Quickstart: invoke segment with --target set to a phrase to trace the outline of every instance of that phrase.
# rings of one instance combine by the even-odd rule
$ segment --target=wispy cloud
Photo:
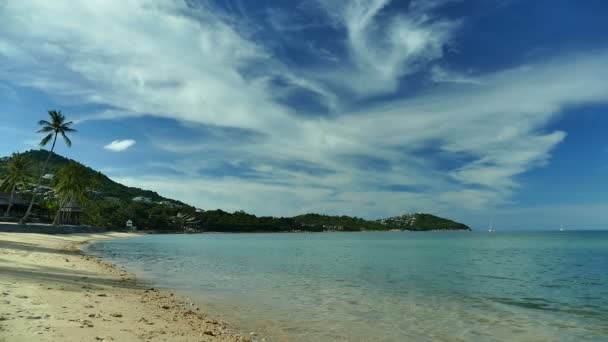
[[[136,144],[136,141],[132,139],[127,139],[125,140],[115,140],[108,144],[104,146],[104,149],[116,152],[119,152],[124,151]]]
[[[452,83],[475,84],[480,84],[480,81],[468,75],[447,70],[439,66],[434,66],[431,70],[431,78],[434,82],[443,83]]]
[[[339,82],[341,86],[345,86],[362,96],[392,92],[397,89],[401,77],[417,71],[424,67],[428,62],[441,58],[445,47],[459,25],[457,21],[442,19],[435,16],[432,11],[441,3],[437,1],[430,1],[424,6],[417,1],[413,2],[406,11],[398,14],[383,10],[391,4],[391,0],[361,0],[345,1],[317,0],[337,25],[345,28],[347,35],[346,44],[350,58],[350,64],[346,67],[329,74],[332,81]]]

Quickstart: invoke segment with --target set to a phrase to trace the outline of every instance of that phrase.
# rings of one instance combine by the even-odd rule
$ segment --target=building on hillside
[[[138,227],[134,226],[133,221],[129,219],[126,223],[126,228],[127,230],[131,230],[132,231],[137,230],[137,228]]]
[[[53,180],[54,176],[54,174],[48,173],[44,175],[43,176],[42,178],[46,180],[50,180],[49,181]]]
[[[42,186],[35,186],[32,191],[36,193],[39,198],[42,198],[48,200],[56,200],[57,198],[55,191],[52,187],[44,186],[40,185]]]
[[[132,200],[136,202],[140,202],[150,204],[155,202],[151,199],[152,198],[141,196],[136,196],[138,197],[134,197]]]
[[[174,208],[178,207],[177,205],[169,201],[161,201],[159,202],[158,203],[158,204],[163,205],[170,208]]]
[[[58,219],[59,224],[74,225],[80,225],[80,220],[83,210],[80,204],[77,200],[72,200],[66,205],[61,208],[59,212],[59,221]]]

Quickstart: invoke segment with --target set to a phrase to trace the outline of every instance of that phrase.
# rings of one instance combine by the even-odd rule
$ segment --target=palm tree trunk
[[[68,220],[70,216],[70,211],[69,213],[68,208],[64,208],[67,210],[64,210],[61,214],[61,220],[62,224],[69,224]],[[72,196],[70,196],[70,198],[64,204],[64,206],[69,206],[72,200]]]
[[[55,133],[53,143],[46,160],[41,171],[38,182],[36,188],[37,189],[40,185],[42,181],[42,177],[44,176],[44,172],[46,171],[46,168],[51,157],[56,143],[57,137],[57,133]],[[20,219],[19,223],[21,224],[25,223],[31,212],[36,196],[36,192],[34,191],[28,208],[24,216]]]
[[[59,223],[59,218],[61,214],[61,210],[65,204],[66,202],[65,198],[60,201],[59,207],[56,214],[53,222],[52,225],[55,226]]]
[[[70,196],[66,203],[63,205],[68,207],[66,209],[62,214],[62,222],[65,224],[71,224],[71,220],[72,214],[70,204],[73,203],[74,198],[75,196],[74,194],[70,194]]]
[[[8,217],[10,213],[11,208],[12,208],[14,197],[15,192],[17,183],[15,183],[12,188],[11,192],[11,196],[9,202],[8,207],[5,214],[5,217]]]

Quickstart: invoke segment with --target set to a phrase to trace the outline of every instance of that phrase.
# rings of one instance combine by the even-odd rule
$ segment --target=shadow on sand
[[[82,254],[77,250],[61,249],[44,247],[39,245],[21,242],[5,241],[0,241],[0,249],[12,249],[20,251],[29,252],[49,253],[53,254],[76,255]]]
[[[133,281],[105,277],[95,276],[95,273],[84,271],[72,271],[60,268],[39,266],[32,269],[23,269],[15,267],[10,267],[0,266],[0,276],[5,277],[9,277],[15,279],[20,283],[35,283],[46,284],[54,286],[62,286],[64,290],[71,291],[81,291],[83,286],[89,286],[93,289],[100,289],[104,287],[109,287],[130,288],[134,289],[139,288]]]

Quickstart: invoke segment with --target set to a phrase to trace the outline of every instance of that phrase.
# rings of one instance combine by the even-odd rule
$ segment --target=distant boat
[[[561,232],[563,232],[565,230],[563,224],[562,224],[559,230]]]
[[[490,221],[490,223],[489,227],[488,232],[495,232],[496,230],[494,226],[492,221]]]

